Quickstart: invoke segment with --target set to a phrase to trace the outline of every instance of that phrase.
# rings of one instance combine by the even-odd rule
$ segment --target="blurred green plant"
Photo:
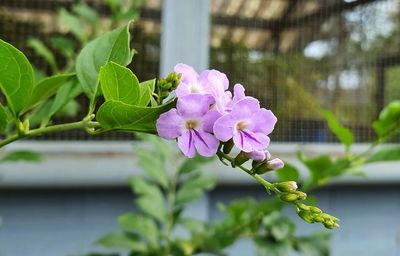
[[[329,249],[329,234],[324,233],[301,237],[295,235],[295,224],[280,212],[284,205],[280,200],[272,199],[259,202],[252,199],[237,200],[228,205],[219,204],[219,208],[226,215],[221,219],[216,220],[210,223],[190,217],[185,211],[190,203],[194,202],[215,186],[216,182],[215,177],[202,171],[213,158],[196,157],[191,159],[186,158],[176,151],[175,145],[154,136],[141,136],[143,144],[134,146],[139,165],[144,171],[144,175],[131,178],[129,183],[136,196],[135,201],[138,211],[122,214],[117,220],[121,230],[104,235],[95,243],[110,249],[120,249],[129,251],[130,255],[197,255],[203,253],[210,255],[226,255],[225,249],[242,239],[252,239],[256,247],[257,255],[286,255],[293,250],[308,256],[317,256],[328,255]],[[87,255],[116,255],[120,254],[109,254],[93,253]]]

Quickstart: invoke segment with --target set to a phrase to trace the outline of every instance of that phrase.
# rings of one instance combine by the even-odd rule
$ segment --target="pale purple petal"
[[[256,99],[252,97],[247,97],[239,101],[233,106],[231,114],[232,114],[233,119],[238,120],[251,117],[254,113],[258,113],[258,112],[260,108],[259,101]]]
[[[250,144],[246,138],[246,136],[241,132],[236,132],[233,137],[234,144],[241,150],[248,153],[254,151],[251,144]]]
[[[225,114],[230,112],[231,111],[231,107],[228,106],[230,106],[232,101],[231,97],[231,93],[228,91],[226,91],[226,92],[217,98],[215,98],[215,104],[216,108],[221,114]]]
[[[191,81],[197,80],[197,79],[199,76],[197,72],[191,66],[181,63],[177,63],[179,64],[175,65],[174,70],[177,73],[182,74],[181,81],[181,83],[188,83]]]
[[[243,151],[248,153],[257,150],[261,150],[265,148],[269,145],[269,141],[270,141],[269,137],[264,134],[260,133],[254,133],[250,131],[239,131],[233,137],[235,145]]]
[[[223,92],[228,89],[229,85],[229,81],[226,75],[226,74],[216,70],[210,70],[208,73],[208,81],[211,87],[215,90],[219,92]]]
[[[258,113],[254,114],[252,119],[254,124],[254,128],[253,131],[255,132],[259,132],[263,133],[267,135],[271,133],[272,132],[277,121],[277,119],[275,115],[269,110],[263,108],[258,111]]]
[[[266,158],[266,154],[264,150],[255,150],[257,151],[253,151],[249,153],[251,159],[255,161],[264,161]]]
[[[188,84],[181,82],[178,86],[175,91],[176,92],[176,96],[179,98],[183,97],[189,94],[191,94],[190,88],[189,88]]]
[[[245,134],[247,139],[252,146],[254,150],[262,150],[266,148],[269,145],[270,139],[268,136],[262,133],[257,133],[249,131],[243,131]]]
[[[194,157],[196,151],[195,150],[194,142],[193,133],[192,131],[185,131],[182,135],[178,137],[178,146],[184,155],[190,158]]]
[[[203,129],[204,131],[209,133],[213,133],[213,127],[217,119],[221,117],[221,115],[218,111],[213,109],[214,110],[209,110],[203,117]]]
[[[212,156],[216,154],[218,148],[219,142],[214,136],[209,133],[203,132],[198,132],[194,130],[193,132],[194,138],[194,144],[197,151],[200,155],[208,157]]]
[[[206,114],[214,100],[210,95],[194,94],[190,94],[183,97],[179,98],[178,97],[177,106],[178,114],[184,118],[193,118],[200,117]]]
[[[240,84],[235,84],[234,87],[234,91],[233,102],[235,102],[235,103],[242,99],[243,99],[247,96],[245,96],[245,91],[244,87]]]
[[[214,134],[218,140],[223,141],[223,142],[227,141],[233,137],[235,126],[235,122],[232,118],[231,115],[227,114],[219,118],[215,123],[213,128]]]
[[[161,114],[157,120],[156,125],[159,136],[168,140],[173,139],[177,137],[182,134],[184,124],[183,119],[178,115],[177,110],[174,108],[162,114]]]

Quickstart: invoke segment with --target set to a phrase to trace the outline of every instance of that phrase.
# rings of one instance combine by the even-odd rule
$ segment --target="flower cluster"
[[[259,101],[253,97],[246,96],[244,87],[240,84],[234,84],[233,94],[228,90],[229,82],[226,75],[216,70],[206,70],[199,74],[191,67],[185,64],[177,64],[173,70],[181,75],[181,81],[176,89],[177,103],[176,107],[161,115],[156,123],[158,134],[162,137],[169,140],[177,138],[179,149],[188,157],[193,157],[196,153],[208,157],[215,155],[221,143],[225,145],[234,144],[247,157],[259,162],[270,158],[269,152],[265,151],[270,141],[269,135],[274,129],[277,119],[271,111],[260,107]],[[270,164],[270,168],[281,168],[283,164],[280,160],[276,163]]]

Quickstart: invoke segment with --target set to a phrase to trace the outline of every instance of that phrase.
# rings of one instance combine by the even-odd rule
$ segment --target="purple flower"
[[[176,93],[178,98],[190,94],[210,94],[217,101],[219,98],[224,97],[229,86],[229,82],[227,76],[219,71],[215,70],[207,70],[203,71],[200,75],[190,66],[185,64],[180,63],[175,66],[174,71],[182,75],[180,83],[176,89]]]
[[[240,100],[232,107],[232,111],[228,114],[222,116],[216,121],[213,128],[214,134],[219,141],[227,141],[233,137],[234,144],[241,150],[248,153],[254,151],[265,149],[268,145],[270,140],[268,136],[273,130],[277,119],[272,112],[260,107],[259,101],[251,97],[246,97]]]
[[[156,125],[159,136],[169,140],[177,138],[178,140],[178,145],[184,155],[190,158],[195,156],[196,151],[203,156],[211,156],[215,155],[218,147],[219,141],[212,135],[213,125],[216,119],[220,117],[220,115],[217,111],[209,109],[214,100],[210,95],[192,94],[191,94],[178,98],[176,109],[174,108],[165,113],[161,114],[157,121]]]
[[[234,105],[239,101],[245,98],[246,98],[244,91],[245,91],[244,87],[240,84],[235,84],[234,87],[234,94],[232,98],[232,94],[228,91],[224,93],[226,94],[220,97],[221,98],[216,99],[216,107],[219,112],[223,115],[231,112]]]

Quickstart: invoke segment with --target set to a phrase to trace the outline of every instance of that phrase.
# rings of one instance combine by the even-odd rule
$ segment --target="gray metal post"
[[[209,58],[209,33],[210,29],[209,18],[209,0],[164,0],[162,10],[161,52],[160,71],[161,76],[165,76],[170,73],[175,65],[180,62],[188,64],[192,66],[198,71],[208,68]]]

